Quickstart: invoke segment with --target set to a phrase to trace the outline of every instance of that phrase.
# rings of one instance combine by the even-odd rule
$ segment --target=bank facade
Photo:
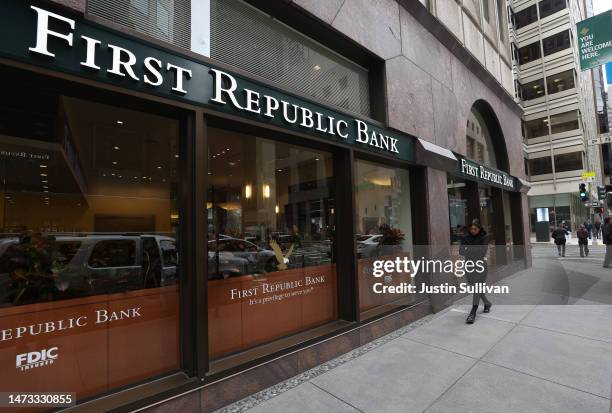
[[[4,99],[0,112],[0,158],[2,162],[2,237],[0,241],[0,360],[4,367],[0,390],[74,392],[78,403],[74,411],[123,411],[146,410],[211,411],[306,370],[448,305],[443,296],[373,294],[372,263],[379,258],[457,255],[457,244],[472,219],[479,219],[490,234],[489,265],[494,279],[531,266],[519,111],[506,78],[502,31],[507,18],[502,2],[475,3],[437,2],[433,7],[410,1],[351,2],[181,1],[5,1],[0,5],[0,72]],[[449,281],[445,274],[428,273],[416,281],[434,285]],[[385,284],[415,283],[408,275],[392,274]],[[463,16],[461,36],[448,16]]]

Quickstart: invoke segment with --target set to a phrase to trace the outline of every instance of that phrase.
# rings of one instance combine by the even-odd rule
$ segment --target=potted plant
[[[405,234],[398,228],[393,228],[387,224],[382,224],[379,228],[379,232],[382,236],[379,241],[380,255],[391,255],[396,254],[402,251],[401,245],[405,238]]]

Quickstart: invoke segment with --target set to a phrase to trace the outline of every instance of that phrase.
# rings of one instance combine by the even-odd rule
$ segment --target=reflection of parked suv
[[[17,304],[83,296],[159,287],[176,283],[177,252],[174,238],[156,235],[103,235],[81,236],[43,236],[43,247],[19,242],[18,238],[0,239],[0,290],[8,294],[0,294],[0,303],[10,302]]]
[[[208,269],[209,279],[224,279],[229,277],[256,273],[266,271],[275,271],[277,263],[274,252],[260,248],[254,243],[241,239],[224,236],[216,240],[210,240],[208,243]]]

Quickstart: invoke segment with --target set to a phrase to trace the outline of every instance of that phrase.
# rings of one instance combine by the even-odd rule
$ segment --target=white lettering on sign
[[[214,82],[213,95],[210,101],[221,105],[231,104],[236,109],[263,115],[271,119],[277,118],[277,111],[282,111],[282,119],[285,123],[298,125],[303,128],[329,135],[336,135],[344,139],[349,139],[348,124],[345,120],[337,120],[333,117],[283,100],[280,101],[274,97],[258,93],[246,88],[238,91],[238,82],[231,74],[212,68],[210,70],[213,75]],[[395,154],[399,153],[398,146],[398,139],[370,129],[367,123],[358,119],[354,119],[357,134],[354,138],[356,143],[366,145],[387,151]],[[244,94],[243,104],[240,103],[240,94]]]
[[[149,86],[159,87],[163,85],[164,81],[162,69],[167,73],[173,73],[174,77],[171,87],[171,91],[182,95],[188,94],[184,82],[193,76],[192,70],[170,63],[166,63],[165,70],[161,61],[152,57],[147,57],[140,62],[132,51],[116,45],[108,44],[105,49],[111,53],[111,66],[105,70],[114,76],[127,77],[137,82],[141,81],[141,77],[136,72],[143,73],[142,81]],[[55,53],[49,50],[49,38],[53,37],[63,40],[70,47],[74,47],[74,32],[76,24],[75,20],[53,13],[35,6],[30,6],[37,14],[37,29],[35,46],[28,48],[31,52],[55,58]],[[80,64],[84,67],[97,71],[103,70],[96,62],[96,57],[102,45],[101,41],[90,37],[81,35],[81,39],[85,44],[86,51],[84,60]],[[48,28],[52,19],[63,23],[67,26],[64,32],[55,31]]]
[[[503,186],[514,189],[514,178],[510,177],[505,174],[487,168],[481,165],[477,165],[471,164],[468,160],[461,158],[461,173],[478,178],[485,181]]]
[[[89,320],[87,315],[81,315],[81,316],[64,319],[47,321],[23,326],[0,330],[0,342],[19,339],[27,337],[31,337],[59,332],[87,326]],[[110,311],[105,309],[95,310],[95,324],[106,323],[122,320],[138,318],[142,316],[141,307],[132,307],[132,308]]]
[[[16,368],[21,371],[24,371],[52,364],[58,359],[58,347],[53,347],[45,349],[38,351],[34,351],[16,355]]]

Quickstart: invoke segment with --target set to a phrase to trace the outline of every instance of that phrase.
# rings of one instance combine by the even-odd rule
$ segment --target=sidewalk
[[[598,270],[601,275],[592,281],[592,289],[583,288],[576,300],[581,305],[494,305],[490,314],[484,315],[480,307],[475,325],[466,325],[465,320],[469,306],[458,304],[440,313],[427,317],[318,367],[224,408],[222,412],[248,411],[252,413],[279,412],[552,412],[592,412],[611,413],[612,373],[612,306],[587,300],[597,293],[612,294],[612,272],[601,269],[600,258],[591,262],[573,256],[566,258],[535,258],[548,265],[563,266],[580,280]],[[539,272],[526,270],[523,279],[536,279]],[[545,246],[540,246],[542,256],[552,256]],[[603,256],[603,249],[597,248],[597,255]],[[576,271],[586,266],[583,273]]]
[[[566,244],[569,245],[578,245],[578,240],[574,232],[568,236]],[[542,242],[536,241],[536,237],[535,236],[531,236],[529,241],[533,244],[554,244],[554,243],[551,237],[551,240],[546,242]],[[589,239],[588,245],[604,245],[602,241],[600,236],[599,240]]]

